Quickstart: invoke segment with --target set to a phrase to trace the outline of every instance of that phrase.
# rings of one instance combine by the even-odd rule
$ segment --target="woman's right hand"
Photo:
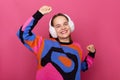
[[[39,13],[40,12],[44,15],[51,12],[52,11],[52,7],[48,6],[43,6],[39,9]]]

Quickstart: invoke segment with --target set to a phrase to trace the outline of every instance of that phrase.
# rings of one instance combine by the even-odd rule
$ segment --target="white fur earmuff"
[[[49,30],[50,34],[53,38],[57,38],[57,34],[54,28],[51,24],[51,20],[50,18],[49,25]],[[68,18],[69,22],[68,22],[70,26],[71,32],[73,32],[75,28],[74,25],[74,24],[70,17],[66,14],[63,14]]]

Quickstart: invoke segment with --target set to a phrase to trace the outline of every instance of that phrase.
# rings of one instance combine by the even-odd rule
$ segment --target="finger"
[[[94,48],[94,45],[89,45],[88,44],[87,49],[91,49]]]
[[[90,50],[90,46],[87,46],[87,50]]]
[[[49,7],[48,10],[51,11],[52,9],[52,7]]]

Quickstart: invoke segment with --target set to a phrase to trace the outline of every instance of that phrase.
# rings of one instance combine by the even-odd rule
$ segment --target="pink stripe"
[[[89,67],[93,64],[93,60],[94,60],[92,57],[88,56],[87,57],[88,68],[91,68]]]
[[[38,49],[38,47],[36,45],[33,49],[33,50],[37,55]]]
[[[25,23],[22,28],[22,31],[26,30],[24,29],[26,28],[33,18],[34,17],[30,17]]]
[[[38,45],[36,45],[33,49],[33,51],[37,54],[39,50],[42,43],[42,39],[43,40],[41,36],[39,39]]]
[[[63,80],[62,76],[60,74],[54,67],[51,63],[48,63],[46,66],[41,69],[37,71],[36,78],[36,80]]]

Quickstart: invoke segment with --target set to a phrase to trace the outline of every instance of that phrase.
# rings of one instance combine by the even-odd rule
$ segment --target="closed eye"
[[[68,24],[68,22],[66,22],[65,21],[64,26],[67,26]]]
[[[54,26],[56,27],[54,28],[60,28],[60,25],[58,24]]]

